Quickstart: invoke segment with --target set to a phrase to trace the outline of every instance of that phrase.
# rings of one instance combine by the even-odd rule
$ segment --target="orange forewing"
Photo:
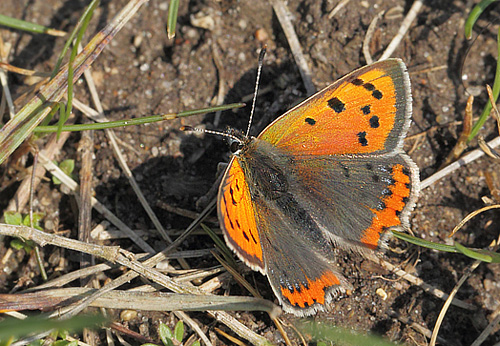
[[[360,154],[388,152],[396,148],[406,123],[407,107],[411,107],[411,100],[409,82],[403,73],[398,60],[389,60],[359,69],[344,77],[284,114],[267,127],[258,137],[279,147],[287,149],[300,155]]]
[[[249,189],[245,179],[245,175],[236,157],[231,160],[230,166],[226,172],[219,189],[218,208],[219,219],[223,222],[222,227],[227,241],[242,260],[255,270],[264,271],[264,262],[261,244],[258,232]]]

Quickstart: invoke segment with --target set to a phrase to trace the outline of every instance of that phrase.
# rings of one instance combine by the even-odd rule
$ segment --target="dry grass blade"
[[[500,113],[498,109],[494,98],[493,91],[489,85],[487,84],[486,86],[488,97],[492,105],[492,112],[490,113],[491,115],[495,120],[497,124],[497,130],[500,135]]]
[[[377,22],[381,19],[385,12],[386,11],[380,11],[372,20],[367,30],[363,43],[363,49],[362,49],[366,62],[368,65],[373,63],[373,59],[370,52],[370,43],[374,32],[377,27]]]
[[[215,200],[200,214],[198,219],[194,220],[186,230],[184,234],[179,237],[163,251],[150,258],[142,263],[135,261],[133,263],[128,259],[120,258],[120,263],[136,271],[131,271],[110,282],[84,300],[76,306],[70,307],[57,312],[57,316],[63,315],[66,318],[76,314],[92,303],[96,299],[120,286],[129,282],[141,273],[155,282],[159,278],[161,284],[165,286],[166,282],[166,277],[158,273],[159,277],[154,272],[151,276],[151,270],[149,268],[164,260],[173,249],[181,244],[210,212],[212,212],[215,206]],[[268,345],[269,343],[265,338],[257,334],[241,323],[224,311],[208,311],[207,313],[222,323],[226,324],[233,331],[250,342],[255,345]],[[171,280],[167,279],[169,288],[175,292],[182,291],[178,288],[184,287],[189,291],[196,290],[196,288],[189,286],[170,285]],[[270,315],[275,315],[279,314],[277,306]],[[207,294],[198,289],[199,294]]]
[[[90,235],[92,224],[92,187],[93,163],[94,131],[86,131],[82,133],[79,145],[79,150],[82,154],[81,155],[80,184],[78,222],[78,240],[88,243],[92,241]],[[88,255],[82,253],[80,256],[80,267],[83,268],[89,266],[92,260]],[[86,283],[82,277],[81,282],[81,286],[85,286]]]
[[[477,149],[470,152],[448,166],[440,170],[432,175],[421,182],[421,189],[426,188],[463,166],[476,160],[485,154],[481,149]],[[500,145],[500,137],[497,137],[487,143],[487,145],[493,149]]]
[[[147,252],[154,253],[155,251],[152,247],[141,238],[131,229],[123,222],[118,218],[108,209],[96,199],[92,197],[92,206],[100,213],[104,216],[117,227],[125,233],[135,243],[143,250]],[[71,190],[75,192],[78,190],[78,185],[75,181],[65,174],[62,170],[46,157],[40,153],[40,161],[44,166],[51,174],[55,176],[65,185]]]
[[[185,296],[181,299],[174,298],[172,304],[164,305],[165,301],[159,302],[156,298],[168,299],[169,295],[163,296],[156,293],[150,296],[152,300],[145,299],[148,297],[126,299],[122,296],[112,296],[107,305],[99,305],[100,307],[126,309],[136,309],[156,311],[173,310],[193,310],[197,311],[214,310],[256,310],[268,312],[272,317],[280,313],[280,309],[271,302],[262,299],[246,297],[225,297],[209,295],[195,287],[180,284],[154,269],[136,260],[130,259],[122,254],[118,246],[105,246],[90,244],[43,232],[29,227],[0,224],[0,234],[31,240],[43,246],[50,244],[97,256],[113,263],[118,263],[127,267],[153,281],[175,292],[186,294],[190,294],[194,296]],[[96,303],[96,299],[92,299],[84,304],[78,302],[79,310]],[[40,295],[46,294],[50,290],[45,290],[40,292],[28,293],[28,297],[33,294],[40,299]],[[102,299],[107,294],[120,294],[115,292],[102,291],[97,297]],[[12,309],[12,306],[2,306],[0,309]],[[61,297],[68,297],[67,290]],[[138,295],[144,292],[133,292]],[[126,304],[136,304],[131,306]],[[56,315],[61,314],[57,311]],[[100,292],[96,290],[92,292]],[[146,301],[148,305],[144,305]]]
[[[197,322],[192,319],[185,313],[181,311],[177,311],[175,312],[174,312],[177,317],[182,320],[192,328],[198,335],[207,346],[211,346],[213,345],[205,334],[199,326]]]
[[[472,273],[482,262],[477,259],[468,269],[465,274],[461,277],[459,281],[455,286],[452,291],[449,295],[442,308],[436,322],[432,335],[429,345],[434,346],[437,340],[438,334],[441,324],[444,319],[445,315],[455,296],[460,288],[470,276]]]
[[[350,2],[350,0],[341,0],[332,10],[329,14],[328,17],[328,19],[332,19],[338,12]]]
[[[127,178],[134,192],[137,196],[141,204],[146,212],[159,233],[169,245],[172,241],[156,215],[150,206],[145,196],[142,192],[129,167],[124,156],[121,151],[117,143],[117,137],[113,129],[106,129],[105,132],[111,145],[114,154],[123,172]],[[90,71],[85,71],[85,76],[89,86],[94,103],[99,113],[90,111],[86,114],[91,118],[99,122],[109,121],[104,114],[104,110],[101,103]],[[183,259],[179,259],[179,262],[183,268],[187,269],[189,266],[187,262]],[[90,107],[85,107],[86,111],[90,109]]]
[[[470,95],[467,101],[463,122],[463,126],[462,131],[453,149],[449,154],[443,163],[440,168],[445,167],[454,161],[458,159],[465,149],[467,148],[468,142],[467,140],[471,132],[473,124],[473,106],[474,96]]]
[[[13,102],[8,82],[8,77],[6,71],[0,68],[0,83],[2,87],[2,98],[7,102],[10,118],[13,118],[15,114],[15,111]],[[9,54],[11,45],[4,45],[0,35],[0,64],[3,64],[3,61],[7,61]]]
[[[168,293],[155,291],[151,292],[113,290],[102,295],[97,299],[92,301],[88,306],[115,309],[127,309],[149,311],[197,311],[220,310],[233,311],[237,310],[270,312],[275,308],[274,304],[266,300],[252,297],[238,296],[227,296]],[[73,287],[69,288],[57,288],[18,294],[0,294],[0,310],[23,310],[54,309],[82,299],[97,291],[95,288]]]
[[[479,346],[483,344],[483,343],[490,334],[497,328],[500,323],[500,308],[493,312],[496,316],[483,331],[479,336],[471,345],[472,346]],[[494,346],[498,346],[499,344],[498,343]]]
[[[68,65],[65,65],[54,78],[41,88],[38,94],[33,98],[17,113],[15,117],[5,124],[0,130],[0,163],[4,162],[9,156],[33,131],[49,113],[61,99],[64,95],[67,89]],[[73,66],[74,71],[73,80],[75,84],[82,74],[93,62],[116,34],[128,21],[147,0],[132,0],[119,12],[109,24],[93,37],[82,52],[76,56]]]
[[[450,234],[449,237],[451,237],[462,228],[465,224],[466,223],[474,217],[486,211],[493,209],[498,209],[500,208],[500,204],[495,204],[497,205],[486,206],[477,210],[474,211],[465,217],[460,223],[456,225]]]
[[[404,19],[397,34],[390,43],[382,55],[379,60],[384,60],[390,58],[394,52],[409,29],[409,28],[412,23],[416,18],[423,4],[423,0],[415,0],[413,4],[408,13]]]
[[[29,198],[30,179],[24,179],[18,188],[14,196],[10,201],[6,209],[8,211],[22,211],[25,206],[28,202]],[[63,132],[58,139],[56,134],[51,134],[45,148],[40,151],[40,154],[45,157],[51,162],[59,152],[66,142],[70,135],[70,132]],[[36,190],[46,172],[45,168],[39,165],[36,169],[34,184],[32,184],[34,190]],[[75,118],[70,118],[68,123],[72,124]]]
[[[312,75],[302,50],[301,46],[290,19],[290,15],[286,6],[282,0],[270,0],[271,3],[289,44],[291,50],[305,86],[306,90],[309,95],[313,94],[316,90],[315,86],[313,85],[311,77]]]
[[[492,106],[492,110],[490,114],[495,120],[497,124],[497,130],[500,135],[500,113],[495,103],[494,98],[493,92],[490,86],[486,84],[486,87],[489,99]],[[500,154],[488,145],[482,136],[478,136],[478,143],[480,147],[486,154],[492,158],[496,159],[500,159]]]
[[[482,150],[483,150],[486,155],[494,159],[500,159],[500,154],[495,150],[489,146],[482,136],[478,136],[478,144],[481,149]]]
[[[426,283],[421,279],[416,277],[409,273],[408,273],[392,264],[386,261],[381,261],[382,266],[396,275],[404,279],[421,288],[426,292],[431,294],[438,298],[442,299],[446,299],[450,296],[448,294]],[[454,305],[458,307],[472,311],[477,310],[476,306],[465,302],[456,298],[455,298],[450,302]]]

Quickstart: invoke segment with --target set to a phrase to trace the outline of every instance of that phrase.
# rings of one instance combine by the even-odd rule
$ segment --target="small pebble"
[[[158,6],[159,10],[163,11],[167,11],[169,6],[169,2],[161,2]]]
[[[139,35],[136,35],[133,40],[133,46],[137,48],[139,48],[142,43],[143,39],[143,37],[140,33]]]
[[[242,19],[238,22],[238,26],[239,26],[241,30],[245,30],[247,27],[247,22],[243,19]]]
[[[388,295],[382,288],[378,288],[376,291],[376,294],[380,296],[384,301],[387,299]]]
[[[262,42],[269,40],[269,36],[265,29],[261,28],[255,32],[255,37],[257,41]]]
[[[202,14],[204,13],[199,12],[199,13],[190,16],[190,21],[193,26],[196,27],[202,28],[211,31],[213,31],[215,27],[215,20],[210,16]]]
[[[134,310],[124,310],[120,313],[120,317],[122,321],[130,321],[136,318],[138,313]]]

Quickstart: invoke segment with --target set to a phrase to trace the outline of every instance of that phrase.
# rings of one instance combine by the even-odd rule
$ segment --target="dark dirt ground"
[[[284,34],[268,1],[181,1],[176,39],[168,40],[165,33],[168,1],[151,0],[120,32],[93,65],[92,71],[107,116],[113,120],[206,107],[211,105],[222,84],[226,103],[237,102],[253,92],[258,53],[264,43],[268,44],[253,130],[254,135],[276,117],[307,96]],[[479,114],[487,98],[483,86],[494,81],[499,8],[494,6],[479,20],[474,35],[481,33],[473,45],[464,39],[463,28],[465,20],[475,1],[440,0],[427,2],[393,56],[402,58],[408,66],[413,90],[413,122],[405,147],[421,170],[421,178],[425,179],[437,171],[459,136],[468,91],[480,91],[475,102],[475,116]],[[216,126],[213,114],[116,130],[129,165],[163,225],[168,229],[182,229],[190,223],[190,219],[165,211],[160,202],[197,212],[196,202],[216,182],[217,164],[228,160],[230,154],[224,142],[215,136],[195,136],[178,130],[182,124],[223,130],[228,126],[245,129],[250,106],[235,112],[225,112]],[[312,1],[290,0],[287,5],[318,90],[365,63],[361,46],[369,24],[381,10],[390,11],[379,23],[369,46],[375,60],[395,35],[412,2],[399,0],[351,1],[331,20],[327,15],[339,1]],[[329,313],[318,314],[314,319],[363,331],[369,331],[409,345],[426,345],[429,340],[409,323],[432,329],[444,302],[404,280],[360,261],[346,261],[345,273],[355,287],[351,294],[335,300]],[[422,191],[411,220],[413,233],[427,240],[450,244],[449,233],[463,217],[484,205],[482,196],[492,196],[484,175],[498,173],[500,164],[484,156]],[[470,345],[496,315],[500,306],[500,266],[482,263],[473,273],[456,296],[475,305],[477,311],[469,311],[452,306],[446,315],[439,335],[446,345]],[[150,230],[152,225],[120,170],[103,132],[96,131],[94,144],[95,154],[93,182],[96,197],[133,229]],[[401,242],[394,242],[404,253],[389,252],[386,259],[409,270],[429,284],[449,293],[473,261],[464,256],[408,247]],[[1,0],[0,13],[65,31],[73,28],[87,1],[31,0]],[[10,57],[11,65],[50,72],[65,40],[2,29],[2,40],[13,45]],[[73,201],[48,180],[43,182],[36,193],[34,209],[45,213],[44,224],[47,232],[60,232],[76,239],[77,215]],[[1,293],[24,289],[42,283],[32,256],[21,251],[0,264],[3,268],[0,278]],[[499,235],[500,219],[497,212],[489,211],[473,219],[453,239],[466,246],[484,248]],[[55,277],[78,267],[77,257],[49,246],[41,249],[49,277]],[[157,340],[156,327],[161,319],[173,326],[174,315],[142,312],[138,318],[122,324]],[[237,317],[276,344],[282,340],[265,314],[239,312]],[[4,210],[19,184],[14,182],[20,171],[5,164],[1,168],[0,207]],[[93,19],[89,33],[99,30],[127,1],[102,1]],[[201,313],[191,313],[220,344],[232,343],[213,331],[218,327],[231,334],[230,330]],[[73,133],[56,160],[79,159],[76,147],[81,135]],[[213,244],[208,236],[195,235],[183,243],[182,250],[212,248]],[[265,277],[250,271],[247,276],[267,299],[275,300]],[[11,74],[9,78],[14,96],[20,95],[26,88],[25,79]],[[195,27],[189,17],[194,15],[208,16],[213,23],[211,30]],[[211,256],[189,261],[193,268],[209,267],[218,263]],[[152,231],[145,239],[158,251],[165,247],[162,239]],[[497,135],[494,122],[490,119],[480,133],[488,140]],[[76,94],[79,100],[90,103],[88,90],[83,82],[78,84]],[[68,267],[56,269],[55,253],[69,257]],[[494,345],[500,341],[497,325],[483,345]],[[126,240],[107,242],[135,252],[139,250]],[[231,280],[229,294],[247,294]],[[9,243],[7,238],[0,246],[0,259],[5,256]],[[375,293],[379,287],[388,294],[385,300]],[[103,220],[96,212],[92,227]],[[500,180],[496,174],[496,189],[500,187]]]

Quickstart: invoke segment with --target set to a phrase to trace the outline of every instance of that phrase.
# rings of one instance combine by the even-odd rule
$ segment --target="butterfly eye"
[[[231,153],[235,153],[243,147],[243,146],[240,142],[236,141],[233,141],[235,142],[230,143],[230,149]]]

